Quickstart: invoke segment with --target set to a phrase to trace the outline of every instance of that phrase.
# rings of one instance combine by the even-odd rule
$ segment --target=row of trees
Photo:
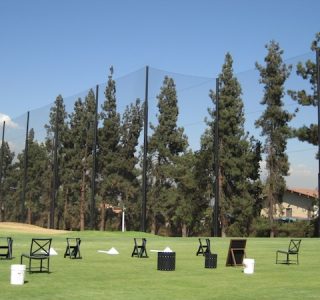
[[[289,123],[294,116],[284,109],[283,102],[285,83],[290,74],[291,67],[283,63],[282,56],[283,52],[277,43],[273,41],[266,46],[267,52],[264,65],[256,64],[264,90],[264,95],[261,104],[266,108],[256,122],[264,139],[263,144],[244,130],[245,120],[241,86],[234,74],[232,56],[227,52],[219,79],[219,95],[212,89],[209,93],[213,106],[208,109],[207,128],[201,137],[200,150],[195,152],[190,148],[183,128],[177,125],[179,109],[175,83],[171,77],[165,77],[157,98],[158,102],[157,124],[150,124],[151,134],[148,139],[147,170],[147,230],[157,234],[180,235],[185,236],[203,233],[209,234],[212,227],[212,204],[215,194],[214,181],[218,182],[220,191],[219,212],[220,234],[244,236],[251,234],[253,220],[259,216],[265,200],[268,205],[271,234],[275,204],[281,202],[285,187],[285,181],[289,168],[288,158],[285,152],[288,138],[295,136],[304,141],[317,144],[317,126],[313,124],[297,129],[290,128]],[[74,104],[73,113],[67,114],[62,96],[58,96],[50,112],[49,124],[46,125],[47,135],[44,142],[35,141],[33,128],[28,133],[28,148],[17,155],[16,159],[7,142],[1,145],[1,177],[0,195],[1,221],[21,221],[48,227],[50,222],[51,200],[55,191],[55,228],[83,230],[90,227],[90,212],[94,212],[93,226],[102,230],[119,228],[121,219],[114,207],[126,208],[126,226],[129,231],[140,229],[142,194],[142,150],[138,146],[144,123],[144,104],[138,99],[127,107],[121,116],[117,110],[116,85],[111,68],[104,94],[105,98],[98,116],[100,122],[96,133],[96,115],[97,111],[95,93],[91,89],[84,99],[79,98]],[[289,91],[290,96],[302,105],[317,105],[316,85],[317,79],[316,64],[310,61],[298,65],[297,74],[311,82],[311,93],[304,91]],[[259,173],[262,154],[266,156],[267,180],[262,184]],[[214,146],[219,149],[219,176],[215,177]],[[320,34],[317,34],[311,50],[316,49]],[[219,135],[215,137],[214,128],[218,120]],[[219,100],[219,118],[215,108]],[[96,173],[95,181],[92,180],[92,173]],[[24,192],[25,202],[20,198]],[[58,167],[53,169],[54,161]],[[95,160],[95,144],[97,156]]]

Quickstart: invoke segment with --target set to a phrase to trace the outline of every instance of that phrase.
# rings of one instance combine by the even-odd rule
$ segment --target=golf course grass
[[[180,238],[160,237],[149,234],[137,232],[104,232],[94,231],[74,232],[52,231],[26,225],[2,226],[0,222],[0,237],[12,236],[13,240],[13,260],[0,260],[0,299],[7,299],[111,299],[115,300],[122,299],[130,300],[135,299],[157,299],[161,300],[172,299],[288,299],[320,299],[319,285],[320,267],[320,240],[307,238],[302,239],[299,257],[300,265],[291,265],[275,264],[276,250],[281,249],[287,249],[290,238],[248,238],[246,249],[247,257],[255,259],[254,274],[244,274],[242,267],[225,267],[230,238],[210,238],[212,252],[218,255],[217,269],[204,269],[204,256],[195,256],[199,244],[197,238]],[[20,255],[29,251],[31,240],[35,237],[52,237],[52,247],[59,254],[50,258],[50,273],[25,273],[25,283],[21,285],[10,285],[11,264],[20,264]],[[169,246],[176,254],[176,271],[157,271],[157,253],[149,250],[161,250]],[[81,259],[70,259],[63,256],[66,246],[66,237],[81,237]],[[131,258],[134,237],[147,237],[147,246],[148,258]],[[98,250],[108,250],[112,247],[116,248],[120,255],[109,255],[105,253],[99,253]]]

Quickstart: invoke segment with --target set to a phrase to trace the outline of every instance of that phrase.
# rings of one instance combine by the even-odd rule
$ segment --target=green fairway
[[[52,256],[50,260],[50,274],[43,273],[25,274],[25,285],[10,285],[10,264],[20,264],[20,253],[29,251],[31,237],[49,237],[39,234],[28,234],[1,231],[1,236],[11,235],[13,239],[13,260],[0,260],[0,293],[2,299],[127,299],[158,299],[162,300],[171,299],[315,299],[320,299],[319,287],[320,265],[320,239],[303,239],[299,257],[301,265],[275,265],[275,254],[277,249],[286,249],[290,238],[248,238],[247,243],[247,257],[255,259],[255,267],[254,274],[243,274],[243,267],[225,267],[225,264],[230,238],[211,238],[211,244],[212,252],[218,254],[218,265],[216,269],[204,269],[204,257],[195,255],[198,248],[198,238],[166,238],[135,232],[118,233],[114,232],[73,232],[49,236],[53,238],[52,247],[58,252],[58,256]],[[176,271],[157,271],[157,253],[151,252],[150,249],[161,250],[168,246],[176,253]],[[63,257],[66,245],[66,237],[80,237],[82,241],[81,247],[82,260],[74,260]],[[149,258],[132,258],[131,253],[133,249],[133,237],[146,237]],[[113,246],[119,251],[120,255],[110,255],[96,252],[99,250],[109,250]]]

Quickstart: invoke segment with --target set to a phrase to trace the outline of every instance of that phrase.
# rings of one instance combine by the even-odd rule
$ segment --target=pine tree
[[[178,112],[178,103],[175,84],[172,78],[165,77],[159,95],[157,96],[159,113],[157,117],[158,119],[158,126],[151,126],[154,132],[150,139],[149,146],[149,166],[151,166],[150,175],[150,180],[149,184],[151,185],[149,198],[148,209],[151,219],[153,232],[156,234],[161,224],[171,225],[177,203],[177,191],[174,173],[177,164],[179,164],[179,155],[185,152],[188,145],[187,139],[183,132],[183,128],[177,127]]]
[[[65,214],[64,218],[67,222],[69,226],[75,227],[84,230],[86,223],[86,216],[88,213],[88,201],[90,193],[90,186],[92,171],[92,153],[94,138],[93,131],[95,112],[95,96],[93,90],[90,90],[84,101],[80,98],[74,103],[74,111],[70,116],[70,128],[68,137],[68,141],[65,146],[66,150],[66,154],[65,163],[67,175],[67,181],[64,185],[66,199],[65,206]]]
[[[310,84],[311,93],[309,93],[305,90],[295,91],[288,91],[289,95],[302,106],[317,106],[317,65],[313,61],[307,60],[304,65],[301,61],[297,65],[297,75],[301,77],[305,80],[308,80]],[[295,130],[294,134],[300,141],[307,142],[314,145],[318,145],[318,124],[311,124],[307,126],[305,125]],[[316,35],[314,40],[311,45],[311,50],[315,52],[317,48],[320,41],[320,31]]]
[[[264,85],[264,95],[261,104],[266,106],[265,110],[261,116],[256,122],[256,126],[262,129],[261,135],[265,137],[264,147],[263,151],[266,155],[266,168],[268,172],[265,185],[267,202],[269,210],[268,212],[270,225],[270,237],[274,236],[273,222],[277,204],[281,203],[286,186],[284,176],[288,176],[289,164],[287,155],[285,152],[287,144],[287,139],[291,136],[291,131],[288,125],[294,115],[283,109],[284,85],[286,80],[290,74],[291,66],[287,66],[283,63],[282,56],[283,52],[280,48],[279,44],[272,40],[266,47],[268,52],[265,58],[265,67],[257,63],[256,66],[260,73],[260,83]]]
[[[216,120],[216,111],[208,109],[212,120],[207,120],[208,128],[202,137],[200,155],[205,161],[202,165],[206,166],[204,170],[208,174],[208,178],[202,185],[207,191],[208,202],[213,196],[213,191],[212,184],[214,176],[213,161],[213,145],[218,142],[219,156],[219,179],[218,177],[220,194],[219,211],[219,218],[221,226],[221,232],[222,236],[228,235],[248,235],[254,214],[254,209],[259,198],[255,198],[257,192],[259,192],[259,176],[260,144],[248,136],[244,129],[244,111],[243,102],[241,98],[242,93],[240,84],[233,74],[233,61],[231,55],[227,52],[221,74],[219,76],[219,119],[218,123],[219,129],[219,137],[218,139],[213,136],[214,128]],[[210,96],[214,105],[216,104],[217,96],[215,92],[211,91]]]
[[[51,173],[47,173],[50,177],[45,179],[47,180],[46,185],[48,189],[46,194],[48,198],[46,199],[48,210],[48,221],[50,213],[49,209],[50,207],[49,203],[51,201],[53,185],[52,187],[54,172],[54,137],[56,129],[58,134],[57,154],[58,174],[58,182],[56,182],[57,203],[55,203],[55,216],[57,216],[55,227],[60,229],[60,223],[62,222],[62,218],[65,200],[62,194],[58,192],[60,187],[61,183],[65,181],[66,171],[64,164],[65,148],[64,148],[68,134],[67,115],[63,98],[60,94],[56,99],[53,106],[50,108],[49,123],[45,125],[45,129],[47,130],[47,134],[45,143],[49,159],[49,166],[47,166],[51,169]]]
[[[105,100],[102,106],[102,111],[100,115],[103,122],[102,126],[99,130],[99,146],[98,165],[101,181],[99,184],[99,190],[101,199],[100,208],[101,215],[100,216],[100,230],[104,230],[106,221],[106,211],[107,205],[117,205],[119,199],[122,179],[118,171],[121,166],[120,141],[120,115],[117,111],[116,92],[116,84],[112,77],[113,75],[113,68],[111,68],[105,92]]]
[[[121,163],[119,172],[122,176],[121,201],[127,212],[126,225],[127,229],[133,228],[138,229],[138,221],[140,212],[137,199],[139,199],[141,188],[138,178],[140,174],[136,167],[138,163],[138,158],[136,154],[139,139],[143,124],[143,107],[138,98],[135,103],[127,106],[123,115],[120,129],[121,135],[120,145]]]
[[[46,149],[44,144],[39,144],[34,138],[34,130],[31,128],[28,135],[28,154],[27,179],[26,194],[27,222],[28,224],[32,224],[43,225],[42,218],[42,213],[44,210],[42,203],[43,194],[45,189],[44,186],[44,182],[43,178],[46,171],[46,166],[47,158]],[[24,168],[23,166],[25,161],[24,157],[25,153],[24,151],[18,155],[18,160],[20,161],[21,171],[23,172]]]
[[[2,164],[1,167],[1,171],[0,194],[0,223],[6,220],[7,215],[9,215],[8,208],[12,207],[10,202],[12,199],[13,187],[12,182],[12,177],[11,177],[13,166],[14,152],[11,152],[8,142],[4,142],[4,143],[0,145],[0,155],[2,155],[1,160]]]

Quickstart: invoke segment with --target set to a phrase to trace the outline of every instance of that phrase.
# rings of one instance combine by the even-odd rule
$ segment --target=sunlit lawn
[[[216,269],[204,269],[204,257],[195,255],[198,248],[198,238],[167,238],[134,232],[121,233],[107,232],[94,232],[86,231],[67,234],[54,235],[52,247],[58,252],[58,256],[52,256],[50,260],[50,274],[43,273],[25,274],[25,285],[10,285],[10,265],[20,263],[20,254],[29,250],[31,237],[45,237],[41,235],[1,232],[1,236],[13,236],[13,250],[14,260],[0,260],[0,299],[124,299],[128,300],[135,299],[257,299],[320,299],[319,285],[320,271],[320,239],[303,239],[301,244],[300,265],[275,265],[275,253],[277,249],[287,248],[289,242],[288,238],[269,239],[265,238],[250,238],[247,242],[247,257],[255,259],[255,266],[254,275],[243,274],[243,267],[225,267],[225,264],[230,238],[211,238],[211,245],[213,252],[218,254],[218,265]],[[151,249],[160,250],[168,246],[176,253],[176,271],[157,271],[157,253],[150,252]],[[82,237],[81,252],[83,259],[79,260],[73,260],[63,257],[66,245],[66,237]],[[133,249],[133,237],[147,237],[147,247],[149,258],[132,258],[131,253]],[[120,255],[110,255],[96,252],[99,250],[107,250],[114,247],[119,251]]]

